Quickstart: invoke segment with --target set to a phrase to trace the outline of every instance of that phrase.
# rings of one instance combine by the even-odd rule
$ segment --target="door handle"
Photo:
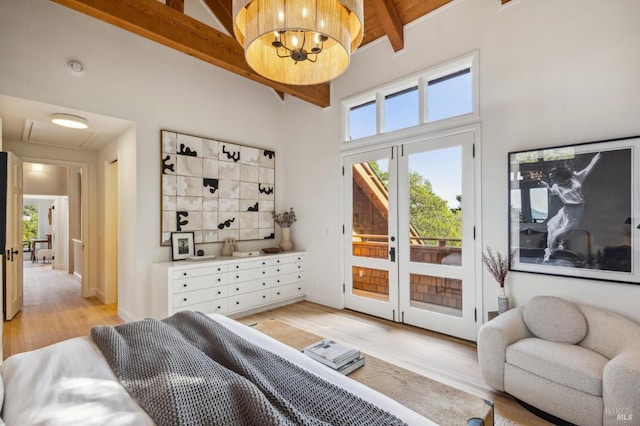
[[[389,253],[391,262],[395,262],[396,253],[395,251],[395,247],[391,247]]]
[[[10,250],[10,261],[14,261],[14,254],[16,254],[16,255],[20,252],[17,250]]]

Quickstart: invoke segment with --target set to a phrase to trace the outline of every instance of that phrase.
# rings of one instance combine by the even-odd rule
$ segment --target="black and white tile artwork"
[[[275,206],[275,152],[263,149],[235,144],[163,130],[161,134],[162,154],[162,220],[161,245],[170,245],[171,232],[182,231],[194,231],[195,244],[221,242],[226,239],[253,240],[274,238],[275,225],[271,214]]]

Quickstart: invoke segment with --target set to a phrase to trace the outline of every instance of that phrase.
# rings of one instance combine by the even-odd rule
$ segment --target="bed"
[[[101,337],[95,335],[67,340],[44,348],[12,356],[6,360],[2,367],[2,377],[4,384],[4,399],[2,409],[2,419],[9,425],[61,425],[65,424],[102,425],[152,425],[157,424],[136,401],[123,386],[110,366],[128,347],[117,351],[116,355],[103,355],[97,344],[105,345]],[[326,367],[295,350],[252,328],[224,316],[213,314],[204,319],[255,346],[283,358],[306,374],[311,374],[315,380],[319,377],[344,392],[355,395],[368,404],[410,425],[429,425],[434,423],[387,397]],[[156,354],[165,351],[161,345],[155,350],[153,360],[161,358]],[[215,411],[220,409],[211,400],[209,409]],[[150,361],[144,361],[142,366],[143,370]]]

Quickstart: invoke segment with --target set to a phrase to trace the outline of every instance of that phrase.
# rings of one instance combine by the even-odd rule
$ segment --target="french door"
[[[426,138],[383,149],[344,157],[345,231],[344,247],[345,259],[345,307],[394,321],[410,324],[475,341],[476,304],[474,222],[474,132],[463,132],[452,135]]]

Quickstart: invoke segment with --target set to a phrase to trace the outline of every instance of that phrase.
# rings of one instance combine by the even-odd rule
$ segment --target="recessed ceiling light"
[[[66,127],[77,129],[84,129],[88,128],[88,122],[85,118],[69,114],[61,113],[56,113],[51,116],[51,121],[55,124]]]
[[[77,73],[82,73],[84,69],[84,65],[81,62],[73,60],[68,63],[68,67],[69,67],[71,71],[73,71]]]

